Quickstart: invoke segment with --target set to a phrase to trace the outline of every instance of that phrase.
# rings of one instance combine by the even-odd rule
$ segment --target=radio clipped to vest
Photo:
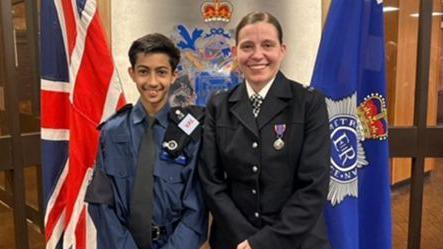
[[[203,108],[196,106],[189,106],[187,107],[177,107],[171,108],[169,115],[169,119],[170,121],[166,131],[165,136],[162,143],[162,147],[168,154],[174,160],[182,154],[184,149],[188,143],[192,140],[199,141],[201,135],[202,129],[202,125],[204,114]]]

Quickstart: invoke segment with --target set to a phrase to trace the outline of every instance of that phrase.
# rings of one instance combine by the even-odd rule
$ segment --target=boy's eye
[[[160,70],[159,69],[158,74],[162,76],[166,76],[168,73],[168,71],[166,70]]]
[[[144,69],[139,69],[138,72],[139,74],[144,75],[148,73],[148,70]]]

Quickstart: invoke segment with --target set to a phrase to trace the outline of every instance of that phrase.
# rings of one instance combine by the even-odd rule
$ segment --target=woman
[[[330,248],[327,238],[326,228],[322,212],[326,201],[329,179],[329,153],[330,145],[327,112],[324,97],[316,91],[286,78],[279,70],[286,53],[286,46],[282,41],[282,29],[277,19],[269,13],[261,12],[254,12],[247,15],[241,20],[236,29],[236,44],[234,55],[245,78],[245,82],[228,91],[214,94],[207,105],[204,127],[202,154],[199,166],[199,172],[203,187],[206,202],[213,216],[210,241],[211,249],[227,249],[231,248],[244,249],[283,249],[290,248],[317,249]]]

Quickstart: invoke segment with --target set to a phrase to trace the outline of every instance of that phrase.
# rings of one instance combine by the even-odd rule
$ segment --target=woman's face
[[[238,34],[238,43],[234,50],[234,55],[239,65],[240,69],[249,83],[254,86],[261,87],[271,80],[277,74],[286,52],[286,45],[279,42],[277,29],[272,24],[265,22],[259,22],[252,24],[248,24],[241,29]]]

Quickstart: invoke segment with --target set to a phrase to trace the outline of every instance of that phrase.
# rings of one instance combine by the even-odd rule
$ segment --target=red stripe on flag
[[[76,23],[75,14],[73,9],[72,2],[71,0],[62,0],[63,13],[65,22],[66,35],[68,47],[68,51],[69,55],[68,58],[71,58],[72,52],[74,48],[76,40],[77,34]]]
[[[97,15],[97,13],[93,18],[89,26],[85,43],[84,55],[83,56],[78,74],[74,92],[74,105],[79,109],[96,125],[98,125],[101,119],[108,89],[111,81],[114,70],[114,66],[111,54],[106,43],[105,36]],[[94,105],[91,105],[91,100],[94,100]]]
[[[64,193],[66,192],[66,181],[65,181],[62,186],[53,206],[48,216],[47,222],[45,225],[45,233],[46,241],[49,241],[54,231],[55,226],[59,220],[62,213],[65,205],[66,203],[66,197]]]
[[[41,118],[42,118],[41,123],[42,128],[61,129],[69,129],[69,104],[70,106],[69,97],[69,93],[61,92],[57,92],[41,90],[41,107],[42,111]]]
[[[126,104],[126,102],[125,98],[123,94],[120,94],[116,110],[120,109],[122,107]]]
[[[69,187],[66,192],[67,197],[66,210],[66,218],[67,222],[76,222],[70,220],[74,209],[75,203],[77,199],[86,173],[89,167],[93,167],[98,148],[99,133],[94,125],[89,122],[85,116],[78,112],[75,108],[71,113],[70,118],[70,132],[69,161],[70,159],[69,169],[66,181],[69,183]]]

